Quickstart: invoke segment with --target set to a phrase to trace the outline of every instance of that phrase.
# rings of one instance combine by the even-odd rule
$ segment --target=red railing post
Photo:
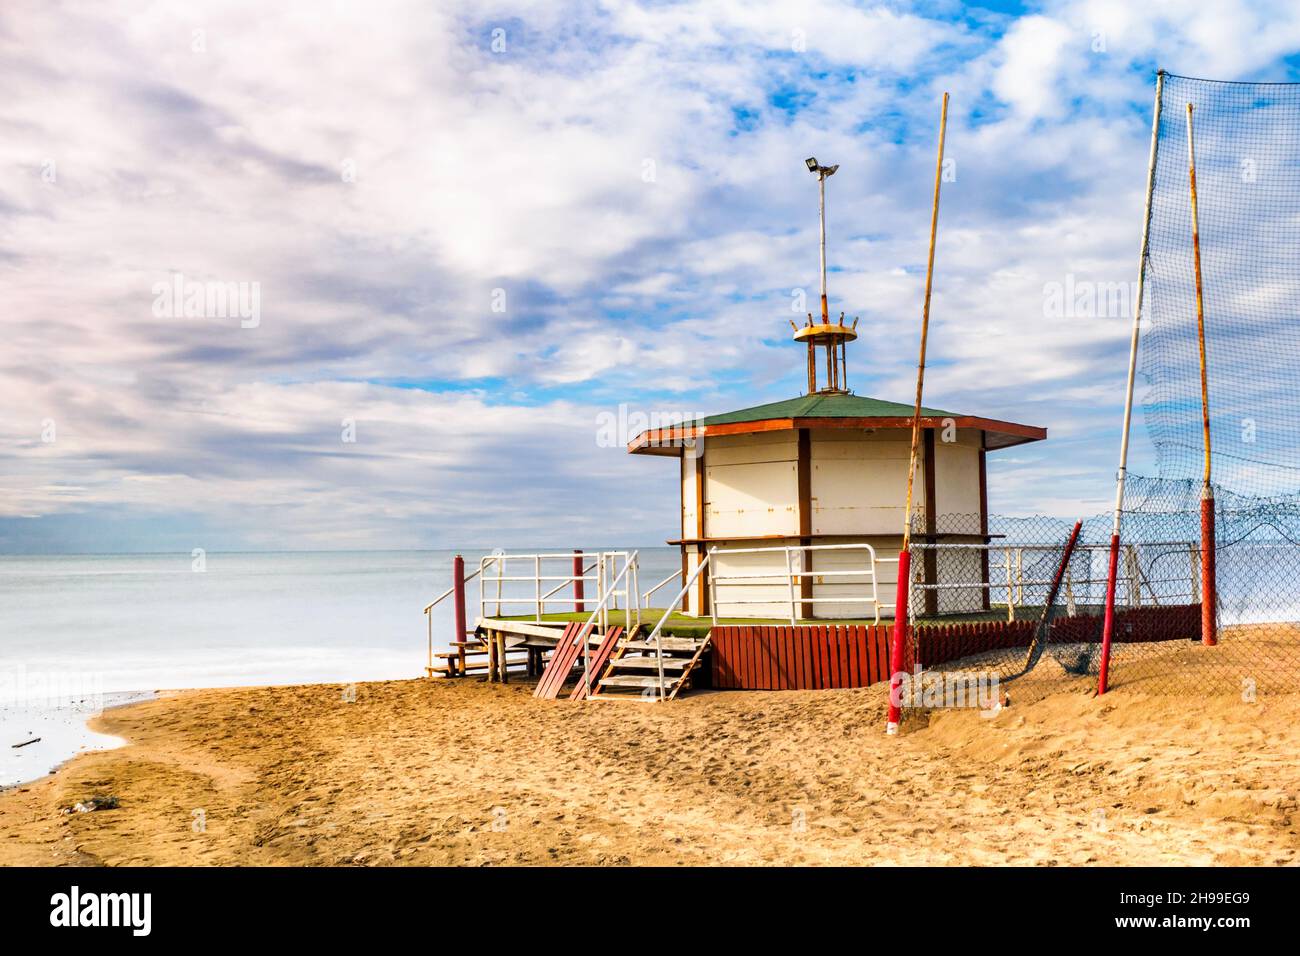
[[[464,558],[458,554],[453,557],[453,567],[452,571],[453,583],[454,622],[453,649],[458,652],[461,674],[465,674],[465,649],[463,645],[467,633],[466,616]]]
[[[574,549],[573,565],[574,587],[574,607],[575,613],[585,613],[584,597],[585,597],[583,574],[583,564],[584,560],[583,553],[580,549]]]

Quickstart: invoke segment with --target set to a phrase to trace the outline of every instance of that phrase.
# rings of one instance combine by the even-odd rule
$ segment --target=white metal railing
[[[424,607],[423,612],[426,618],[427,640],[427,671],[432,672],[434,657],[433,624],[432,609],[455,592],[458,585],[454,585],[445,591]],[[472,580],[481,573],[481,568],[465,576],[461,584]],[[456,641],[464,641],[466,635],[462,633],[456,635]]]
[[[562,591],[580,582],[593,584],[602,609],[601,627],[606,627],[608,610],[626,608],[630,620],[640,623],[637,552],[605,551],[596,553],[592,564],[582,567],[580,573],[574,573],[574,552],[536,553],[499,553],[483,556],[475,573],[479,580],[479,617],[502,617],[503,609],[522,605],[532,607],[535,621],[540,623],[548,605],[572,605],[576,600],[575,595],[556,596]],[[512,586],[530,585],[531,594],[509,594]],[[568,562],[565,570],[557,572],[553,566],[560,561]],[[609,593],[607,582],[614,580],[622,582]]]
[[[764,586],[764,582],[785,582],[787,595],[784,600],[767,597],[743,598],[727,598],[726,603],[732,605],[756,605],[789,604],[790,624],[796,624],[806,604],[871,604],[875,623],[880,623],[880,609],[894,604],[880,601],[876,564],[897,563],[897,559],[877,558],[874,547],[864,543],[764,547],[758,548],[710,548],[709,557],[745,554],[784,554],[784,571],[740,570],[724,571],[716,560],[709,576],[710,601],[713,624],[719,623],[717,587]],[[870,587],[866,593],[849,596],[803,596],[803,579],[808,578],[827,584],[824,578],[868,578],[864,581],[842,582],[841,588],[863,583]],[[850,567],[819,570],[812,568],[814,554],[846,551],[865,551],[865,564],[861,567]],[[804,571],[805,555],[809,569]]]

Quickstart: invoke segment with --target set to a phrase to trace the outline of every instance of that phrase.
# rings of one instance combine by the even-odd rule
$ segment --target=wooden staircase
[[[633,635],[620,640],[591,694],[591,700],[652,702],[673,700],[686,685],[709,643],[709,634],[701,638],[662,637],[656,642]],[[662,650],[662,666],[658,653]]]

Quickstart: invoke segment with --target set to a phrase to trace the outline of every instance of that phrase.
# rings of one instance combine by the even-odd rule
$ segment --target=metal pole
[[[791,561],[792,555],[790,547],[786,547],[785,552],[785,558],[789,601],[791,618],[790,622],[792,626],[796,625],[797,621],[793,566]]]
[[[941,183],[949,96],[945,91],[942,101],[941,117],[935,176],[927,269],[923,307],[921,338],[905,504],[905,520],[899,561],[891,655],[891,691],[886,734],[896,734],[901,714],[898,694],[904,661],[909,597],[911,509],[919,439],[924,375]]]
[[[1216,630],[1217,588],[1216,583],[1215,516],[1214,494],[1211,482],[1211,438],[1200,245],[1196,172],[1193,129],[1193,104],[1188,103],[1186,110],[1190,194],[1191,204],[1198,349],[1203,426],[1204,462],[1201,499],[1202,601],[1202,615],[1201,634],[1203,646],[1214,646],[1217,642]]]
[[[1014,602],[1013,579],[1011,556],[1011,548],[1005,549],[1005,568],[1007,599],[1007,606],[1008,622],[1014,622]]]
[[[1114,629],[1114,612],[1123,502],[1134,392],[1135,374],[1144,291],[1145,266],[1149,249],[1149,236],[1160,118],[1161,118],[1164,71],[1158,71],[1157,77],[1144,214],[1139,260],[1139,274],[1131,335],[1120,453],[1111,541],[1108,565],[1107,587],[1098,686],[1098,695],[1107,691],[1109,663]]]
[[[824,170],[819,170],[819,210],[820,232],[820,265],[821,285],[820,289],[821,311],[821,324],[828,324],[827,274],[826,257],[825,191],[826,174]]]

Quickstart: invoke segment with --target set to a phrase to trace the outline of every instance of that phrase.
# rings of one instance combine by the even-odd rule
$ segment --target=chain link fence
[[[1066,559],[1074,522],[1056,518],[961,515],[941,515],[930,523],[922,513],[914,524],[906,664],[914,684],[923,681],[933,700],[905,696],[904,702],[917,710],[946,705],[939,679],[989,688],[985,695],[1031,699],[1066,689],[1095,693],[1101,663],[1112,516],[1085,518]],[[1220,503],[1216,542],[1218,628],[1214,647],[1202,644],[1202,612],[1199,489],[1137,479],[1143,510],[1127,515],[1117,563],[1115,613],[1109,672],[1110,689],[1194,696],[1294,692],[1300,689],[1300,511],[1290,503],[1224,498]]]

